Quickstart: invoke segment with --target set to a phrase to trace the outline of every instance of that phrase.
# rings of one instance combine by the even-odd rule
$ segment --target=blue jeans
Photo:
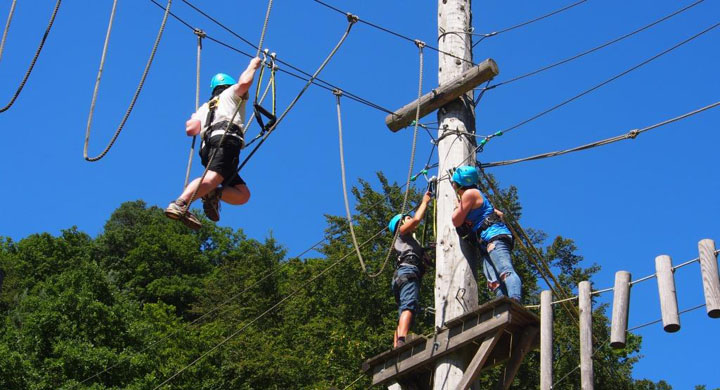
[[[391,283],[396,302],[398,305],[398,317],[404,310],[410,310],[416,315],[420,307],[419,304],[419,295],[421,278],[419,269],[414,266],[401,266],[396,270]]]
[[[513,267],[508,242],[502,239],[498,239],[488,244],[483,243],[484,248],[481,251],[483,259],[483,272],[487,280],[488,286],[492,292],[493,290],[496,296],[507,296],[521,302],[521,290],[522,282]]]

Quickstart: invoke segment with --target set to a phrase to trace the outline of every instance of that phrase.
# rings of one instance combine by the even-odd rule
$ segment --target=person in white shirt
[[[202,198],[204,213],[213,221],[219,221],[219,200],[235,205],[245,204],[250,199],[250,192],[244,180],[236,174],[240,151],[244,143],[245,117],[245,107],[256,70],[261,66],[261,58],[253,58],[237,82],[229,75],[222,73],[215,75],[211,81],[212,96],[210,101],[201,106],[186,123],[186,135],[191,136],[199,135],[202,141],[200,151],[203,166],[207,167],[208,171],[203,180],[198,178],[189,183],[180,196],[165,209],[165,215],[171,219],[178,220],[194,230],[200,229],[202,225],[198,218],[188,210],[192,195],[197,190],[196,198]]]

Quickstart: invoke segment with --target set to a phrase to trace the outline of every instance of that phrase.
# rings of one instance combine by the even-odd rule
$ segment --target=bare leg
[[[187,203],[189,203],[191,197],[195,190],[199,186],[197,193],[194,200],[198,199],[205,195],[222,183],[224,179],[221,175],[213,171],[208,171],[202,183],[200,184],[200,178],[193,180],[185,189],[179,198]]]
[[[402,338],[406,337],[410,327],[412,320],[413,312],[409,310],[404,310],[401,314],[399,320],[397,329],[396,334],[398,338]]]
[[[250,192],[246,184],[238,184],[232,187],[224,187],[222,193],[222,197],[221,199],[227,203],[234,205],[241,205],[247,203],[250,197]]]

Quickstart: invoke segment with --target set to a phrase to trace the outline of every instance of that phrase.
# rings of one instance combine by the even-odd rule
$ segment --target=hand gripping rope
[[[59,8],[61,4],[61,0],[58,0],[55,6],[50,20],[36,52],[21,82],[13,96],[7,105],[1,108],[0,109],[0,113],[7,111],[14,103],[18,97],[25,85],[43,48],[46,40],[52,27]],[[0,56],[1,56],[15,7],[15,1],[13,1],[8,17],[0,46]]]
[[[100,160],[107,154],[117,139],[132,111],[141,91],[158,47],[165,27],[170,10],[172,0],[168,0],[163,18],[149,58],[147,62],[140,81],[133,97],[127,110],[114,134],[105,149],[96,157],[88,157],[88,147],[94,110],[95,105],[100,82],[104,66],[108,45],[113,23],[117,4],[117,0],[114,0],[102,53],[100,64],[91,102],[86,131],[83,154],[86,161],[93,162]]]

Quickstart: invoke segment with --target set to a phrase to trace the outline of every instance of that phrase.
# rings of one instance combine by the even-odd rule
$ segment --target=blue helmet
[[[452,181],[456,183],[461,187],[467,187],[476,185],[479,181],[479,176],[477,168],[472,166],[459,166],[454,172],[452,176]]]
[[[226,85],[233,85],[237,83],[235,79],[229,75],[224,73],[217,73],[211,80],[211,92],[214,91],[217,86]]]
[[[408,215],[409,214],[396,214],[390,221],[388,225],[390,232],[394,235],[397,228],[399,224],[404,217]]]

